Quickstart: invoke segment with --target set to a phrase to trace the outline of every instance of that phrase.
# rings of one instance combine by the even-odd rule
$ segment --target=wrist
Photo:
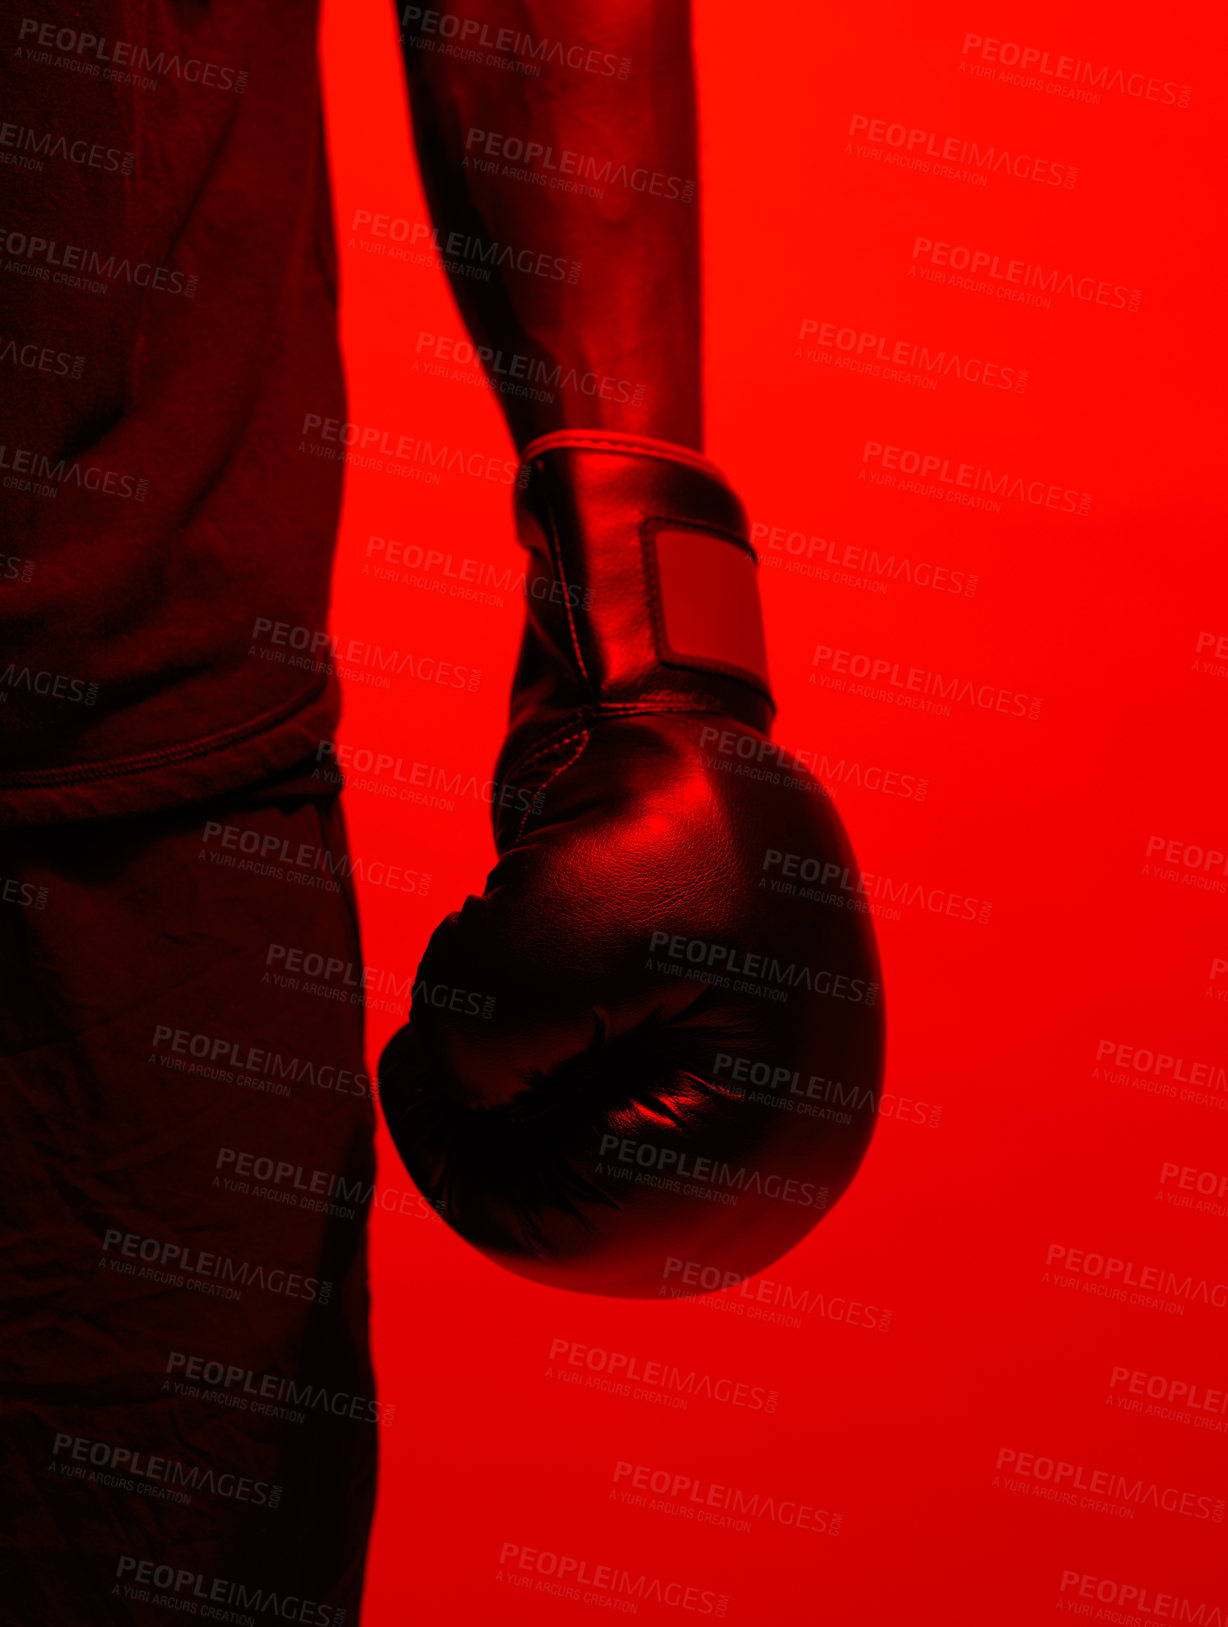
[[[592,433],[646,438],[688,450],[703,451],[703,414],[697,391],[679,391],[658,381],[650,387],[616,373],[592,371],[569,374],[573,388],[555,390],[549,403],[509,395],[500,403],[522,460],[530,447],[552,435]]]
[[[660,711],[717,713],[766,734],[773,714],[756,577],[757,565],[741,503],[715,465],[690,448],[646,437],[587,429],[553,432],[526,445],[516,499],[518,534],[530,557],[526,573],[526,628],[512,697],[511,729],[502,765],[512,773],[517,759],[562,727],[605,714]]]

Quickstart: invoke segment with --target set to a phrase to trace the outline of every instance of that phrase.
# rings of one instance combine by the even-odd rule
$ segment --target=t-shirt
[[[339,701],[326,635],[331,564],[344,470],[319,428],[346,415],[336,320],[336,268],[317,61],[317,6],[310,0],[46,0],[4,9],[0,117],[0,654],[0,817],[11,822],[147,811],[261,780],[301,760],[334,729]]]

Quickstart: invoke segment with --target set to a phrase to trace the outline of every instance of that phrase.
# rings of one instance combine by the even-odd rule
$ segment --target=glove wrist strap
[[[566,704],[605,708],[672,706],[725,712],[765,731],[773,714],[755,569],[743,507],[715,465],[691,449],[644,437],[597,431],[562,431],[536,439],[524,449],[517,499],[518,531],[531,557],[527,576],[529,620],[513,712],[544,703],[551,712]]]
[[[521,454],[521,464],[527,468],[543,453],[558,449],[603,450],[613,452],[635,453],[689,466],[722,483],[724,478],[720,468],[701,453],[681,444],[656,438],[615,431],[561,430],[538,437],[526,445]]]

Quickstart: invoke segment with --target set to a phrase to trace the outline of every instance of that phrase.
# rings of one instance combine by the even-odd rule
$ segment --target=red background
[[[1228,1495],[1226,1434],[1110,1402],[1114,1368],[1221,1387],[1228,1309],[1189,1298],[1177,1315],[1045,1281],[1050,1245],[1094,1251],[1214,1284],[1227,1275],[1228,1208],[1174,1206],[1164,1164],[1228,1174],[1228,970],[1227,890],[1195,885],[1196,864],[1149,874],[1149,838],[1228,850],[1221,767],[1226,665],[1197,636],[1228,633],[1219,513],[1222,373],[1218,42],[1182,8],[1017,6],[744,7],[708,0],[696,19],[706,277],[708,449],[743,495],[753,520],[826,539],[828,580],[789,572],[778,550],[760,572],[783,742],[847,765],[832,787],[864,869],[993,904],[985,924],[909,907],[878,921],[889,1021],[888,1093],[911,1106],[883,1122],[855,1186],[812,1236],[765,1275],[815,1307],[780,1327],[713,1302],[614,1302],[553,1292],[498,1271],[401,1195],[409,1184],[385,1136],[373,1261],[375,1351],[382,1398],[398,1409],[386,1431],[365,1621],[588,1623],[602,1610],[497,1579],[506,1542],[727,1595],[727,1619],[743,1623],[1041,1623],[1079,1595],[1066,1571],[1227,1606],[1222,1523],[1139,1505],[1127,1519],[1009,1489],[996,1463],[1005,1447],[1215,1499]],[[462,333],[442,270],[392,259],[352,225],[356,210],[427,220],[409,139],[392,11],[383,0],[327,0],[322,37],[352,422],[505,457],[512,448],[489,392],[412,372],[418,332]],[[441,770],[488,777],[500,739],[520,614],[364,575],[372,533],[518,570],[507,486],[446,473],[438,487],[351,468],[335,580],[334,629],[482,670],[477,693],[413,682],[348,687],[342,740]],[[480,886],[493,854],[486,803],[460,794],[452,810],[403,804],[353,786],[346,804],[355,852],[431,873],[425,899],[367,885],[361,897],[367,961],[405,978],[439,917]],[[554,1339],[661,1360],[780,1392],[773,1416],[697,1397],[682,1412],[547,1378]],[[868,439],[1093,494],[1086,518],[1004,498],[997,514],[857,480]],[[1143,290],[1135,313],[1056,294],[1046,310],[908,276],[918,235]],[[1071,188],[994,175],[982,187],[857,156],[847,134],[856,113],[1077,167]],[[759,1518],[749,1534],[622,1503],[611,1494],[623,1461],[841,1514],[835,1538]],[[1036,720],[954,703],[943,717],[821,686],[818,644],[971,679],[1044,701]],[[1026,370],[1023,393],[943,378],[932,391],[796,355],[804,319]],[[1186,108],[1106,89],[1088,103],[960,71],[968,32],[1193,87]],[[978,578],[974,596],[889,579],[885,594],[839,581],[830,556],[852,545]],[[1096,1074],[1102,1040],[1215,1065],[1219,1078],[1194,1101],[1155,1092],[1155,1073]],[[852,763],[928,782],[924,800],[858,786]],[[840,1321],[845,1300],[892,1312],[886,1332]],[[398,1018],[371,1013],[372,1062]],[[643,1601],[639,1615],[663,1620],[702,1613]]]

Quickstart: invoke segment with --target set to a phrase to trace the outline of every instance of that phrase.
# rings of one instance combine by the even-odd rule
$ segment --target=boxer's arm
[[[574,428],[641,434],[698,448],[702,445],[701,338],[696,112],[688,0],[592,0],[581,8],[562,0],[465,0],[454,12],[398,5],[418,158],[444,261],[473,269],[478,259],[446,251],[449,234],[481,239],[491,262],[489,279],[450,272],[453,293],[475,344],[503,354],[486,365],[518,449],[545,433]]]
[[[792,1114],[780,1080],[835,1077],[870,1105],[881,1087],[883,1034],[878,965],[869,917],[815,907],[812,890],[768,880],[787,855],[804,855],[820,874],[856,873],[856,862],[829,797],[798,768],[754,778],[727,771],[772,761],[770,696],[745,512],[719,472],[696,454],[702,432],[696,200],[696,135],[686,0],[459,0],[448,27],[411,33],[406,48],[419,156],[445,259],[471,259],[448,246],[448,232],[581,264],[577,281],[499,270],[489,282],[454,275],[456,299],[477,345],[504,352],[490,376],[541,381],[554,399],[499,395],[524,462],[515,500],[519,534],[527,552],[524,636],[495,783],[497,863],[481,896],[472,895],[432,935],[414,985],[472,992],[466,1013],[419,1000],[380,1060],[380,1094],[393,1138],[417,1186],[462,1237],[510,1270],[562,1289],[656,1299],[673,1261],[717,1262],[733,1281],[764,1269],[810,1230],[852,1178],[870,1138],[873,1109],[818,1119]],[[500,50],[500,27],[511,33],[510,59],[543,63],[538,78],[428,48],[448,43],[483,58]],[[629,63],[626,79],[589,71],[588,51]],[[721,1169],[740,1184],[737,1194],[705,1185],[701,1172]],[[601,190],[601,197],[549,184],[551,178]]]

